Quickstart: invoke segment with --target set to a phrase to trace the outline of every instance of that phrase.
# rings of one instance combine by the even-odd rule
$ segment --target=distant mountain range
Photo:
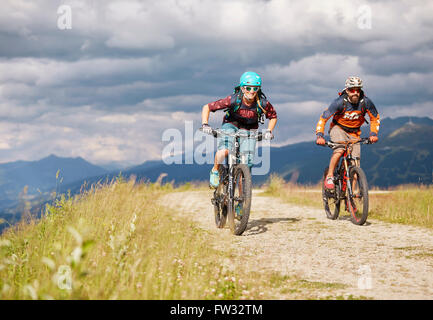
[[[17,161],[8,163],[0,164],[0,217],[6,217],[16,213],[17,208],[22,201],[27,201],[36,202],[40,199],[48,199],[51,192],[60,190],[59,186],[63,184],[69,184],[75,182],[81,183],[84,179],[93,176],[99,176],[110,173],[108,171],[98,166],[91,164],[80,157],[74,158],[63,158],[52,155],[37,161]]]
[[[64,184],[83,179],[89,176],[107,174],[107,170],[92,164],[80,157],[74,158],[65,158],[59,157],[52,155],[37,161],[19,161],[0,164],[0,194],[6,193],[15,193],[22,190],[24,186],[28,186],[30,194],[38,189],[45,190],[54,186],[61,180]],[[56,180],[56,175],[59,170],[58,177]]]
[[[413,183],[432,184],[433,167],[433,119],[416,117],[402,117],[394,119],[388,118],[382,120],[378,144],[362,146],[361,165],[366,172],[370,186],[387,187],[400,184]],[[84,183],[90,185],[99,181],[109,181],[119,175],[119,170],[108,171],[107,169],[92,164],[81,158],[63,158],[52,155],[38,161],[22,161],[0,164],[0,217],[5,216],[16,209],[21,199],[48,199],[51,191],[78,193]],[[321,178],[324,169],[328,164],[331,153],[331,149],[315,145],[314,141],[309,141],[284,146],[270,148],[271,170],[266,176],[253,176],[253,183],[262,184],[268,179],[270,174],[275,173],[281,176],[286,180],[304,184],[316,184]],[[167,165],[162,161],[145,161],[143,164],[122,170],[122,176],[126,178],[134,175],[137,180],[155,182],[162,172],[168,175],[162,181],[178,184],[193,181],[207,181],[211,165],[185,164],[177,164]],[[368,126],[364,125],[363,129],[364,135],[368,136]],[[56,174],[59,169],[59,174],[56,180]],[[26,194],[22,191],[27,188]]]
[[[379,142],[373,145],[362,146],[362,158],[361,165],[365,170],[371,186],[386,187],[408,183],[423,183],[428,184],[432,183],[433,143],[431,138],[433,131],[433,119],[416,117],[401,117],[396,119],[386,118],[381,121],[380,138]],[[253,176],[253,183],[262,184],[268,179],[270,174],[275,173],[281,176],[286,180],[304,184],[315,184],[320,180],[324,168],[328,165],[331,152],[329,148],[317,146],[313,141],[293,144],[280,147],[270,147],[271,170],[267,175],[259,176]],[[172,181],[177,184],[193,181],[206,181],[212,165],[208,164],[203,165],[193,164],[177,164],[167,165],[162,161],[147,161],[140,165],[122,171],[123,177],[136,176],[137,180],[141,180],[155,182],[162,172],[167,174],[163,181],[167,182]],[[111,179],[118,175],[118,171],[104,176],[94,177],[86,181],[90,183],[106,178]],[[65,192],[68,189],[76,191],[81,187],[81,182],[61,186]],[[369,126],[363,125],[364,136],[368,136]]]

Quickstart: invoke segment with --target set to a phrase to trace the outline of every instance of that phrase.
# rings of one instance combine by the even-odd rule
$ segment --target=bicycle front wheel
[[[234,191],[233,204],[230,208],[228,214],[230,229],[234,235],[241,235],[246,229],[249,217],[251,205],[252,191],[252,187],[251,174],[250,170],[248,166],[244,164],[239,164],[234,167],[233,187]]]
[[[359,167],[355,166],[355,167],[350,168],[349,174],[349,178],[352,189],[351,195],[348,190],[347,203],[348,209],[351,214],[351,219],[354,224],[359,225],[363,225],[367,219],[369,206],[367,178],[363,170]]]

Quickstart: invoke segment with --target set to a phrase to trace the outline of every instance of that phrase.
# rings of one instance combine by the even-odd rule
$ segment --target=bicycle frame
[[[349,161],[347,160],[352,160],[351,157],[351,153],[347,152],[349,148],[346,148],[341,158],[340,164],[338,167],[339,183],[343,183],[340,187],[341,192],[344,196],[346,192],[346,188],[348,188],[349,195],[350,194],[352,194],[352,187],[349,182],[349,175],[350,169],[353,165],[348,163]],[[342,175],[340,178],[340,174],[342,170]]]
[[[262,134],[256,131],[249,132],[248,134],[243,134],[238,132],[231,134],[232,133],[227,133],[221,130],[213,130],[212,133],[216,138],[219,135],[223,135],[233,137],[235,138],[234,145],[232,146],[232,150],[229,150],[229,154],[227,159],[228,171],[228,196],[229,210],[232,208],[234,199],[234,187],[233,189],[234,181],[234,168],[236,164],[241,163],[247,163],[246,155],[240,153],[240,138],[253,138],[258,141],[262,141]]]
[[[338,218],[340,211],[340,204],[343,199],[346,207],[345,210],[351,214],[351,221],[357,225],[362,225],[367,221],[369,204],[368,195],[368,182],[365,173],[360,166],[358,160],[352,156],[353,145],[359,143],[366,144],[370,143],[368,138],[344,142],[335,142],[329,141],[323,144],[333,149],[342,147],[343,149],[338,163],[334,172],[329,172],[329,167],[323,172],[323,180],[332,173],[334,176],[334,182],[335,188],[329,189],[322,183],[322,195],[325,211],[328,218],[334,220]]]
[[[206,133],[211,134],[216,138],[219,135],[228,136],[234,138],[227,159],[227,165],[221,163],[219,168],[220,178],[219,186],[215,190],[211,201],[214,207],[215,217],[215,222],[218,228],[224,228],[227,219],[231,230],[234,235],[241,235],[245,230],[247,226],[251,207],[252,189],[251,168],[248,164],[248,158],[249,154],[241,152],[241,138],[254,139],[261,142],[263,135],[256,130],[245,131],[238,131],[234,133],[227,133],[219,129],[206,130]],[[216,161],[220,158],[218,154]]]
[[[349,197],[353,197],[353,192],[352,187],[349,182],[350,178],[349,174],[350,172],[350,168],[354,167],[350,160],[358,161],[352,157],[352,151],[353,145],[359,143],[364,144],[368,144],[369,142],[368,138],[364,138],[359,140],[354,141],[342,142],[328,142],[325,144],[331,148],[337,146],[342,145],[344,146],[344,150],[343,154],[340,159],[339,164],[337,167],[337,178],[339,185],[339,189],[341,190],[341,194],[337,195],[341,201],[342,200],[346,199],[346,189]]]

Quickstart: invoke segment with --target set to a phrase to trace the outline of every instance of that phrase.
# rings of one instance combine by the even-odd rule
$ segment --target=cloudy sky
[[[366,93],[376,105],[382,118],[408,115],[433,117],[433,2],[417,0],[395,1],[345,1],[219,0],[105,1],[5,0],[0,11],[0,163],[18,160],[36,160],[53,153],[59,156],[74,157],[80,156],[93,163],[102,164],[114,161],[125,165],[138,164],[151,159],[159,159],[166,142],[162,141],[163,132],[169,128],[184,130],[186,120],[193,120],[195,128],[199,127],[202,106],[230,94],[243,72],[251,70],[259,73],[263,80],[263,90],[277,111],[279,119],[273,143],[279,145],[313,139],[315,126],[320,114],[337,95],[348,75],[358,75],[364,80]],[[223,112],[211,114],[210,125],[220,126]]]

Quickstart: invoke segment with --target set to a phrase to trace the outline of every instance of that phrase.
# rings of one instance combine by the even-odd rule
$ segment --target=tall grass
[[[160,197],[169,192],[193,191],[201,190],[189,184],[175,189],[172,184],[136,184],[133,180],[125,181],[121,177],[109,184],[95,186],[88,191],[74,197],[62,195],[57,197],[55,202],[48,207],[41,218],[24,221],[6,231],[0,237],[0,299],[162,299],[166,300],[175,299],[297,299],[338,298],[339,284],[331,283],[309,282],[294,275],[282,275],[276,272],[259,272],[244,269],[244,256],[228,249],[231,238],[227,239],[225,249],[221,250],[221,240],[183,217],[181,213],[172,212],[160,205]]]
[[[370,192],[369,197],[369,218],[395,223],[400,223],[433,228],[433,186],[417,185],[403,185],[389,189],[387,193],[380,193]],[[278,197],[289,203],[299,205],[312,206],[318,208],[323,208],[323,204],[321,196],[321,186],[304,186],[287,183],[280,177],[276,175],[272,175],[264,188],[263,196],[273,196]],[[344,211],[339,214],[346,214]],[[341,208],[344,210],[344,204]]]
[[[373,218],[395,223],[401,223],[433,228],[433,186],[428,186],[422,185],[418,186],[414,185],[404,185],[390,190],[390,193],[382,194],[374,194],[370,196],[370,206],[369,215]]]
[[[20,224],[7,230],[0,238],[0,299],[234,299],[259,297],[259,292],[250,289],[249,282],[236,273],[223,267],[221,261],[227,258],[229,253],[212,249],[208,244],[209,235],[190,222],[184,220],[158,205],[157,198],[173,189],[172,185],[145,184],[139,185],[119,180],[107,185],[95,187],[76,197],[60,196],[53,205],[48,206],[41,219]]]
[[[319,185],[305,185],[295,184],[287,182],[277,174],[272,174],[267,182],[264,186],[264,192],[259,195],[266,196],[272,196],[281,198],[287,202],[292,203],[298,205],[321,207],[322,205],[321,193],[319,191],[321,190]]]

